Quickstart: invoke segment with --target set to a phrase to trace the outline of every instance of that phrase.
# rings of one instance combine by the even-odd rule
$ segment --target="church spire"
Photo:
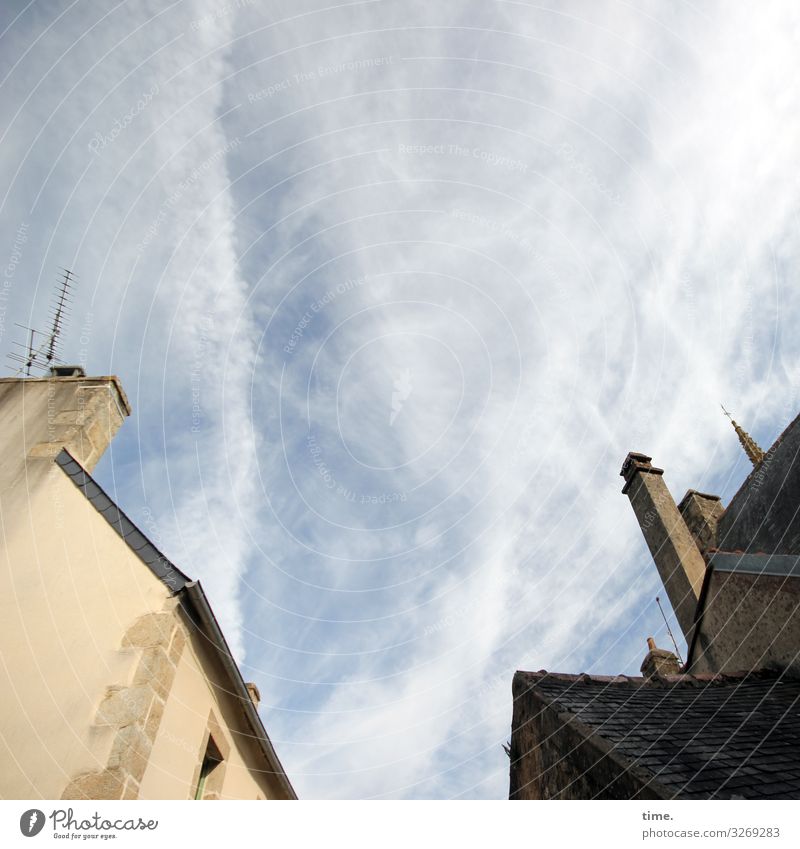
[[[765,455],[763,451],[749,434],[742,429],[732,417],[730,413],[721,405],[724,413],[730,419],[735,431],[744,450],[754,467],[758,465],[763,459]]]

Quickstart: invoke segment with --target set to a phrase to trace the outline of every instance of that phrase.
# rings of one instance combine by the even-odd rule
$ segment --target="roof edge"
[[[118,506],[80,463],[70,453],[67,449],[63,448],[53,460],[64,472],[132,551],[174,595],[192,580],[164,555]]]
[[[288,799],[298,799],[248,692],[243,678],[206,596],[199,582],[192,580],[159,551],[66,449],[62,449],[54,461],[133,552],[174,595],[187,600],[197,615],[206,636],[219,653],[223,667],[233,687],[234,695],[239,697],[245,717],[261,750]]]
[[[264,725],[252,700],[238,666],[235,661],[222,631],[199,581],[190,581],[182,589],[180,596],[187,599],[197,614],[211,644],[219,653],[223,666],[235,688],[234,696],[238,696],[246,719],[272,771],[288,799],[294,800],[298,798],[274,748]]]

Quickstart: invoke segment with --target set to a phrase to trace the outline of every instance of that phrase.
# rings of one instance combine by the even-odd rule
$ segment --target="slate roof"
[[[644,678],[614,677],[518,672],[515,677],[515,694],[531,690],[550,709],[556,709],[562,722],[574,718],[610,743],[617,761],[651,775],[653,783],[668,797],[693,798],[800,798],[800,681],[764,671],[741,676],[668,676],[646,683]]]
[[[720,548],[730,551],[740,550],[791,555],[800,553],[800,442],[800,414],[786,428],[766,453],[763,460],[754,467],[719,519],[717,534]]]
[[[190,583],[191,579],[163,555],[92,478],[65,448],[56,456],[55,461],[101,515],[131,549],[172,592],[176,593]]]

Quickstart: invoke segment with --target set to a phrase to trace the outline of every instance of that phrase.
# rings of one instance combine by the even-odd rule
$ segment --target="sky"
[[[800,409],[800,231],[800,74],[797,63],[800,8],[790,0],[758,4],[659,2],[324,2],[38,0],[3,3],[0,13],[0,263],[0,346],[4,355],[26,336],[15,323],[41,328],[62,266],[77,275],[73,315],[62,336],[64,360],[120,377],[134,410],[94,475],[125,511],[184,572],[201,580],[244,674],[260,686],[264,723],[300,798],[506,798],[514,670],[637,675],[650,635],[665,649],[672,645],[655,598],[664,594],[618,477],[628,450],[651,454],[677,501],[689,487],[731,498],[750,468],[720,402],[766,449]]]

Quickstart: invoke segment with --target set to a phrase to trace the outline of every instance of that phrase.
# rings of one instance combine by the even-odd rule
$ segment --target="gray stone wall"
[[[514,705],[510,754],[510,800],[564,799],[651,799],[664,798],[645,783],[636,770],[626,769],[611,753],[611,746],[596,735],[588,740],[590,729],[547,706],[518,675],[514,677]]]
[[[711,574],[698,640],[689,671],[694,674],[719,672],[730,674],[765,668],[784,669],[800,676],[800,579],[793,577],[716,571]]]

